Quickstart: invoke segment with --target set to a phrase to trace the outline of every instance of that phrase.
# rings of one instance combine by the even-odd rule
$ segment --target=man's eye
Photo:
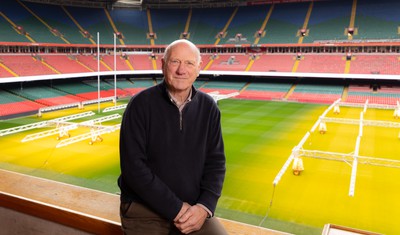
[[[171,60],[170,63],[174,65],[176,65],[180,64],[180,61],[178,60]]]
[[[185,61],[185,65],[189,66],[193,66],[196,64],[194,62],[190,61]]]

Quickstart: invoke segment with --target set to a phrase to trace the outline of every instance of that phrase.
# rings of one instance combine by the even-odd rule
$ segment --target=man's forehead
[[[188,49],[185,49],[181,50],[171,50],[170,56],[171,58],[182,59],[187,59],[196,60],[196,52],[192,50]]]

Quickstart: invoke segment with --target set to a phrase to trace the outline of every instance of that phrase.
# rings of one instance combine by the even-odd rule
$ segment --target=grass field
[[[222,125],[227,158],[227,173],[222,195],[216,212],[216,216],[256,225],[297,234],[321,234],[324,224],[331,223],[387,234],[399,234],[400,206],[400,169],[359,164],[354,197],[348,196],[351,172],[351,166],[343,162],[307,158],[303,158],[305,170],[300,176],[294,176],[289,168],[275,188],[272,183],[275,177],[291,153],[292,149],[310,129],[328,106],[324,105],[278,102],[234,100],[218,101],[222,114]],[[119,193],[116,181],[119,174],[118,131],[103,135],[104,141],[90,146],[87,140],[59,148],[55,147],[58,142],[54,136],[44,138],[24,143],[19,142],[28,134],[35,133],[50,128],[42,128],[0,137],[0,168],[20,172],[113,193]],[[304,149],[349,153],[354,151],[359,125],[327,123],[328,131],[324,136],[315,131],[304,144]],[[373,127],[364,127],[360,150],[360,156],[377,157],[400,160],[400,142],[398,138],[399,130],[395,128]],[[19,118],[0,122],[0,129],[36,122],[72,114],[78,110],[65,110],[46,114],[41,118],[33,117]],[[378,120],[399,121],[392,118],[393,110],[380,110],[368,109],[363,119]],[[359,119],[362,109],[342,107],[339,116],[328,112],[328,116]],[[72,136],[89,131],[83,127],[69,132]],[[119,123],[120,119],[103,123],[103,125],[113,125]],[[93,110],[97,113],[97,105],[86,107],[84,111]],[[75,121],[80,121],[96,118],[103,114]],[[109,114],[118,113],[122,114],[123,110],[120,110]],[[102,104],[102,108],[112,104]]]

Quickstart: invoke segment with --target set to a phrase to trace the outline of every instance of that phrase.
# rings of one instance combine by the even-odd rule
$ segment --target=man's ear
[[[200,74],[202,63],[202,61],[200,61],[198,67],[197,76],[197,78]]]
[[[164,67],[165,62],[164,58],[161,58],[162,67]]]
[[[164,72],[164,69],[166,65],[166,62],[164,58],[163,59],[162,57],[161,62],[162,67],[161,68],[162,72]]]

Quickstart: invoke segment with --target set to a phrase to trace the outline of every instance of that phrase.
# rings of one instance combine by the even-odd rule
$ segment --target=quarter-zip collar
[[[183,129],[183,108],[191,101],[194,96],[196,92],[196,91],[193,85],[192,86],[190,90],[189,94],[186,100],[180,105],[177,104],[176,99],[172,96],[167,87],[164,80],[164,82],[161,85],[164,87],[170,101],[178,108],[179,112],[179,127],[181,132]]]
[[[178,105],[178,103],[176,99],[172,96],[168,89],[167,88],[167,92],[170,99],[173,104],[178,108],[181,113],[183,109],[186,104],[191,101],[192,94],[192,90],[191,88],[188,96],[184,102],[182,104]]]
[[[177,101],[176,100],[170,93],[167,88],[167,92],[171,102],[178,108],[179,112],[179,127],[181,132],[183,129],[183,118],[182,111],[186,104],[190,102],[191,100],[192,93],[192,89],[191,89],[187,98],[182,104],[178,105]]]
[[[158,85],[167,98],[171,101],[171,95],[169,94],[167,86],[164,80]],[[190,101],[194,99],[195,99],[196,93],[197,93],[197,89],[192,85],[192,87],[190,93],[188,97],[189,100],[190,98]]]

